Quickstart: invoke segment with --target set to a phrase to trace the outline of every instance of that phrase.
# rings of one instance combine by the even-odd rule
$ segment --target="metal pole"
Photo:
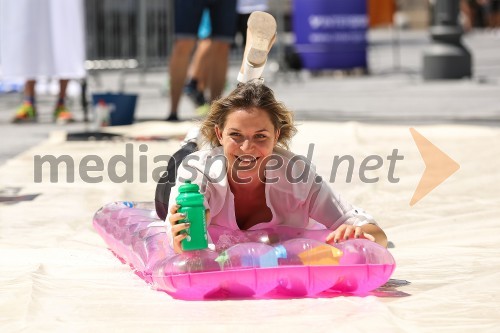
[[[430,30],[432,40],[432,44],[424,51],[423,60],[423,78],[426,80],[443,79],[459,79],[472,76],[472,57],[470,53],[461,42],[462,30],[458,23],[459,5],[459,0],[436,0],[434,8],[434,16],[433,25]]]
[[[138,9],[138,47],[139,55],[138,53],[139,62],[139,66],[143,68],[147,68],[147,1],[138,1],[139,6]]]
[[[84,122],[87,123],[89,122],[88,113],[88,109],[87,90],[87,79],[86,77],[81,80],[81,105],[83,110],[84,118]]]

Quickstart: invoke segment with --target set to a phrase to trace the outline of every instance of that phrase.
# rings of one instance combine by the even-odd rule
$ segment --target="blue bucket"
[[[135,109],[137,100],[137,94],[112,93],[105,93],[101,94],[92,94],[92,101],[94,108],[102,99],[106,104],[111,105],[112,112],[109,113],[110,119],[110,126],[128,125],[132,124],[134,120]]]

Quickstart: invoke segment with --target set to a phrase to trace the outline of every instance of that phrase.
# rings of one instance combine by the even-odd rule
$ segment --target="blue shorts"
[[[233,41],[236,29],[237,14],[236,13],[236,0],[175,0],[174,6],[175,14],[175,35],[177,39],[196,39],[202,16],[203,11],[206,7],[210,10],[211,33],[211,39],[226,41],[230,43]]]
[[[206,39],[210,37],[211,35],[210,13],[208,9],[205,9],[203,12],[201,22],[198,31],[198,39]]]

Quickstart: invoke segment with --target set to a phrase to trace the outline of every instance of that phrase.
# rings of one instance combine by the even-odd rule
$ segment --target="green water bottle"
[[[187,230],[188,236],[180,242],[183,251],[188,251],[204,249],[208,248],[208,239],[203,195],[199,191],[199,187],[197,184],[193,184],[189,181],[179,187],[179,194],[176,199],[177,204],[181,206],[177,212],[186,214],[185,218],[176,223],[184,223],[189,222],[191,226]]]

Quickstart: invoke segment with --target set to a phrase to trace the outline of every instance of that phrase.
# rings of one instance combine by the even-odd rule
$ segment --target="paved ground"
[[[307,72],[296,74],[267,71],[268,83],[276,92],[278,97],[295,112],[297,120],[350,121],[414,124],[427,123],[463,123],[496,126],[500,123],[500,35],[489,32],[474,32],[464,36],[464,43],[472,50],[474,58],[474,77],[470,80],[435,82],[423,82],[420,73],[423,49],[430,43],[425,31],[404,31],[398,36],[388,31],[381,30],[370,33],[369,61],[371,76],[339,76],[336,72],[316,77]],[[51,109],[56,97],[45,94],[39,97],[40,124],[13,125],[8,122],[21,98],[18,94],[2,94],[0,98],[0,140],[6,144],[0,145],[0,164],[44,139],[51,131],[63,129],[73,132],[80,132],[90,128],[82,121],[83,117],[76,95],[72,103],[78,122],[63,128],[51,123]],[[158,120],[165,118],[168,107],[168,94],[167,75],[165,71],[157,71],[144,74],[132,73],[126,75],[126,91],[140,94],[136,115],[137,122],[152,119]],[[121,73],[107,72],[89,76],[89,92],[117,91]],[[185,98],[181,105],[181,117],[188,119],[196,116],[193,105]],[[237,68],[236,61],[230,68],[228,88],[234,86]],[[269,69],[274,67],[270,62]],[[394,42],[399,40],[399,46]]]

